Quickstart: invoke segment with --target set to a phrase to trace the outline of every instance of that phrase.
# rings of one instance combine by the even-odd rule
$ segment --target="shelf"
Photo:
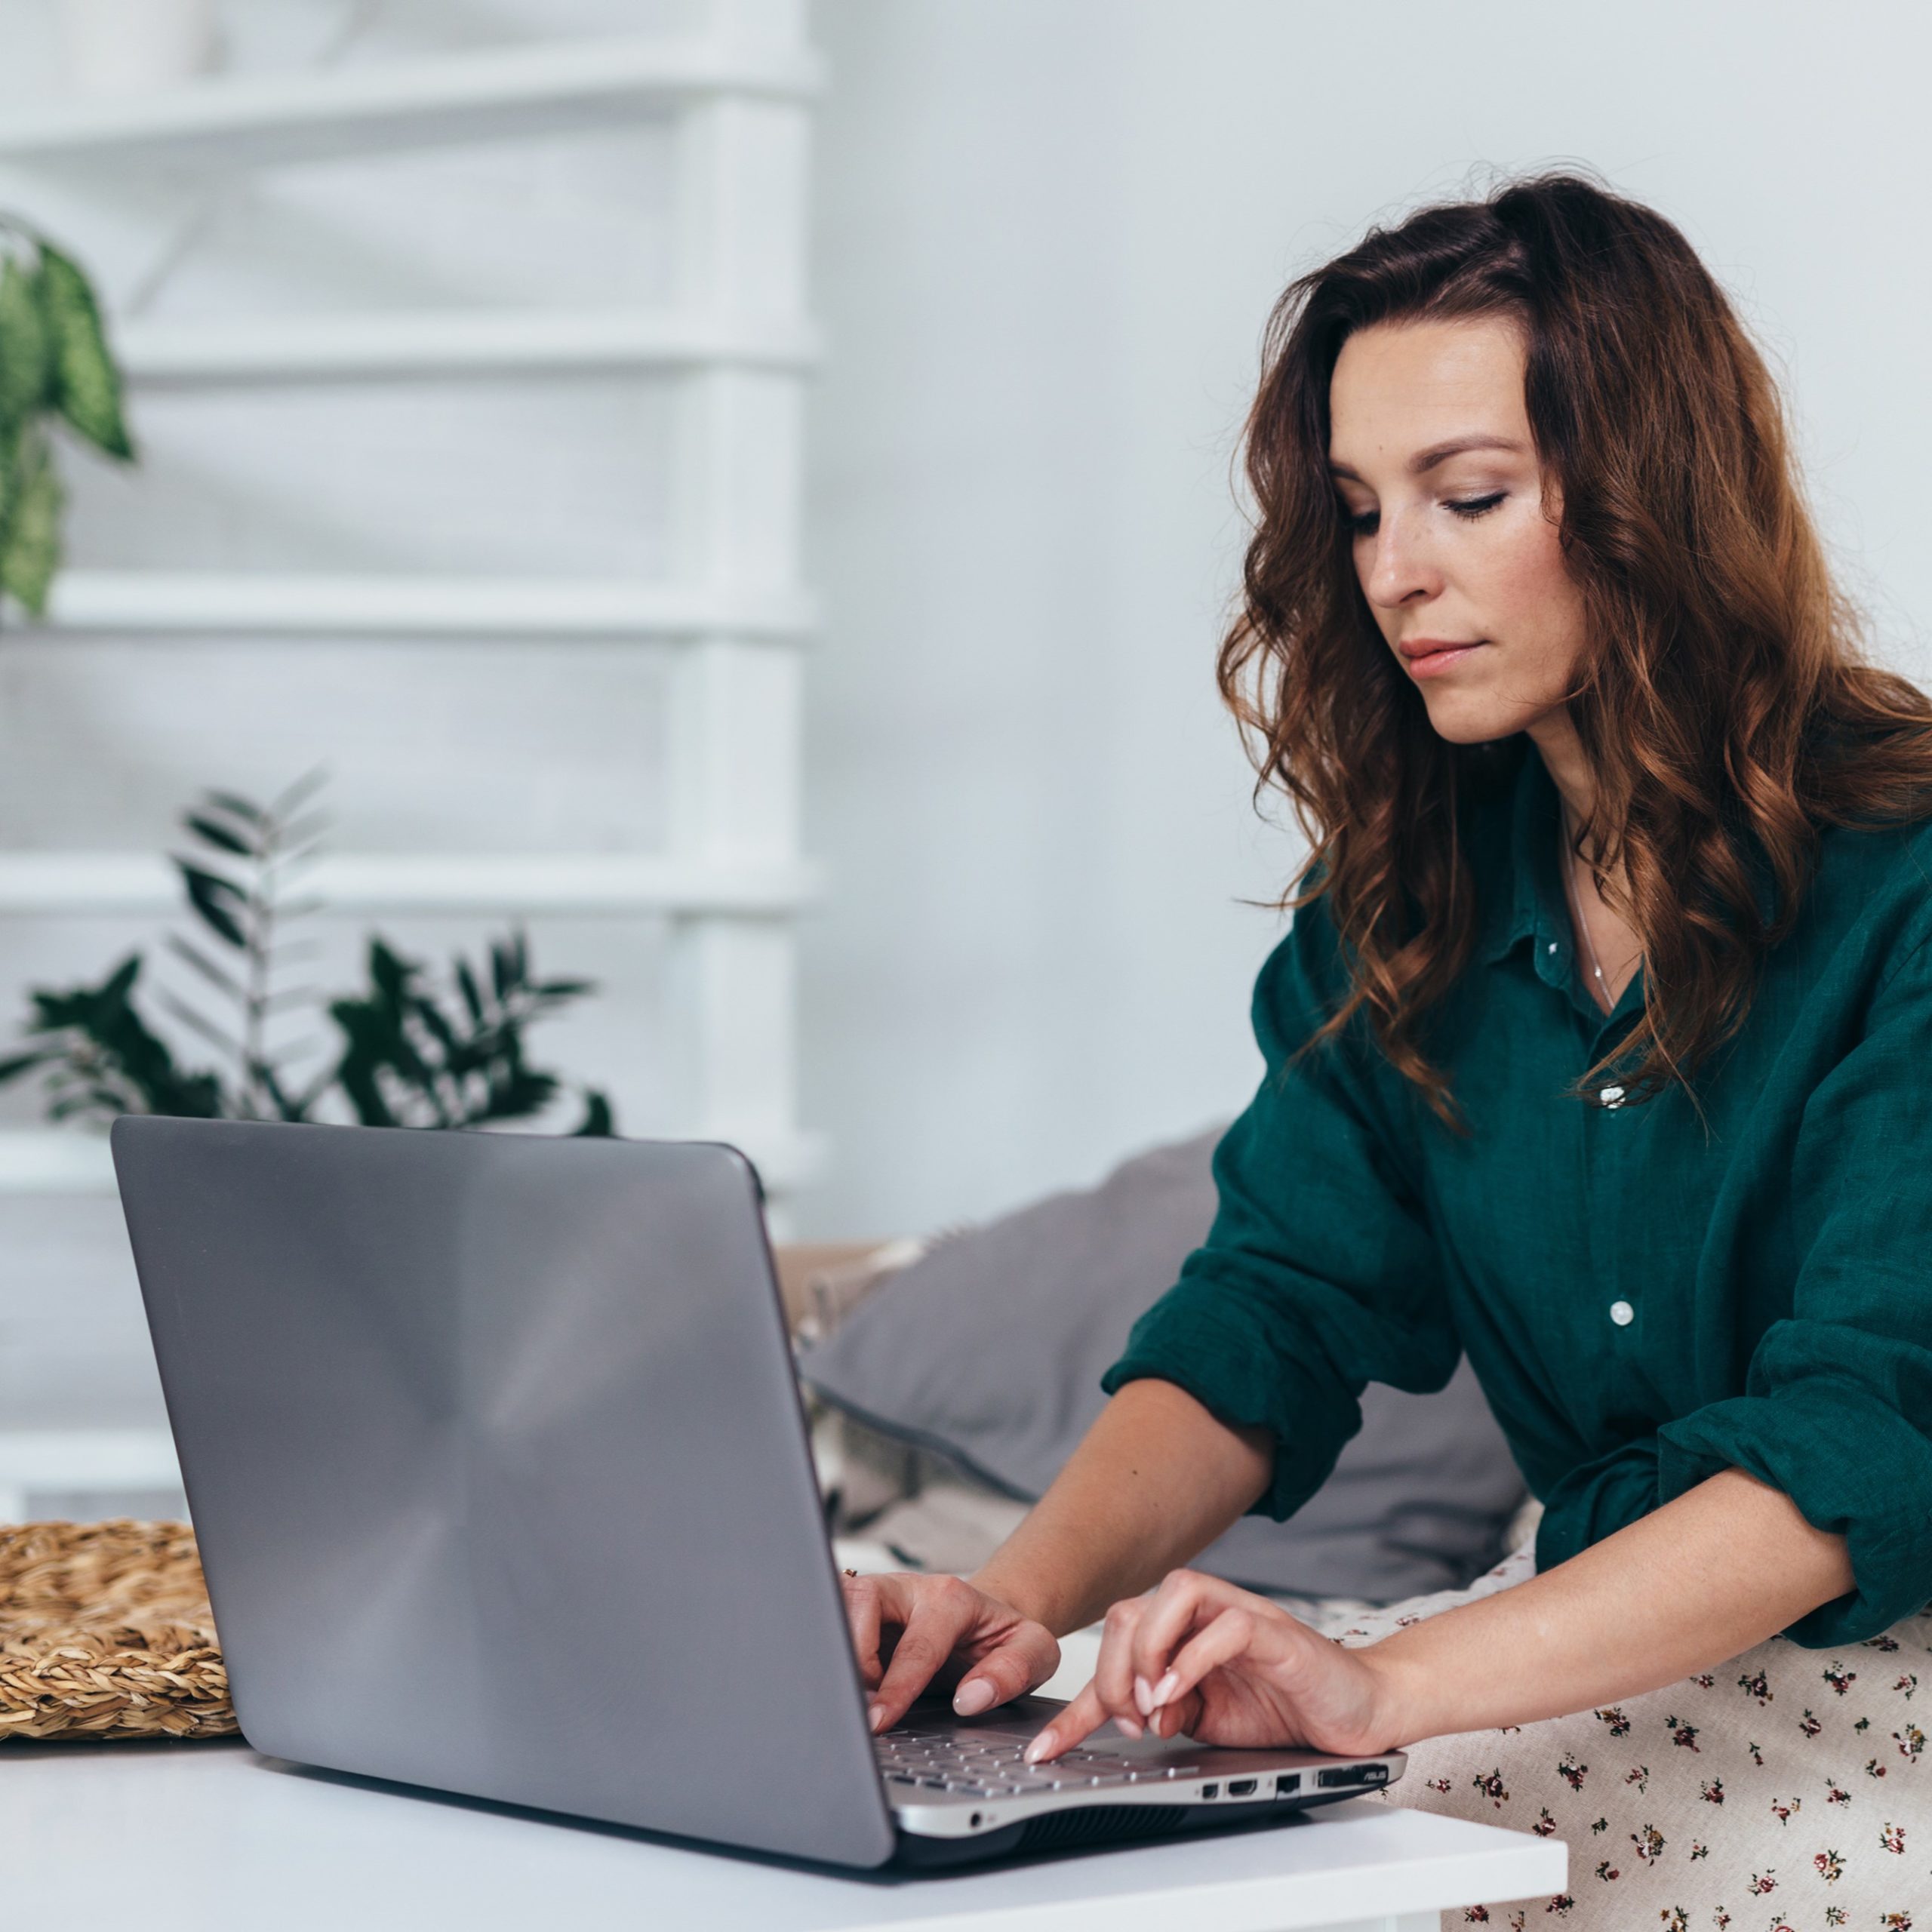
[[[325,856],[302,875],[300,892],[321,897],[332,912],[660,913],[681,918],[759,918],[789,915],[810,901],[818,887],[815,872],[806,865],[712,865],[644,854],[444,854]],[[0,914],[101,912],[167,913],[179,909],[183,897],[178,872],[165,857],[142,853],[0,851]]]
[[[0,1130],[0,1195],[111,1195],[118,1192],[108,1142],[104,1136],[77,1127]],[[787,1195],[823,1170],[826,1148],[823,1136],[793,1131],[789,1133],[752,1132],[740,1136],[715,1131],[687,1137],[728,1140],[751,1158],[769,1195]],[[639,1134],[637,1138],[668,1137]]]
[[[127,322],[115,331],[115,349],[130,382],[143,387],[505,374],[731,367],[801,371],[817,360],[819,345],[811,330],[641,311],[459,311],[276,318],[229,324]]]
[[[583,132],[627,123],[692,100],[727,94],[788,100],[809,98],[821,85],[820,63],[807,54],[729,49],[712,43],[628,36],[495,48],[403,63],[213,78],[126,100],[74,100],[54,107],[0,117],[0,161],[26,164],[106,163],[183,171],[256,168],[455,143]]]
[[[168,1430],[82,1427],[69,1429],[0,1430],[0,1491],[168,1487],[179,1484],[180,1475],[171,1436]]]
[[[78,632],[238,633],[332,636],[355,633],[540,638],[696,639],[716,635],[797,639],[811,633],[817,619],[812,601],[800,594],[739,598],[706,590],[620,580],[402,575],[280,575],[229,573],[69,570],[56,580],[43,627]]]

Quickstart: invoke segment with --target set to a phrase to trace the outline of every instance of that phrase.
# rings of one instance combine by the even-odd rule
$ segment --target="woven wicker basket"
[[[118,1520],[83,1524],[51,1521],[0,1528],[0,1738],[196,1737],[233,1734],[236,1727],[194,1537],[186,1524]]]

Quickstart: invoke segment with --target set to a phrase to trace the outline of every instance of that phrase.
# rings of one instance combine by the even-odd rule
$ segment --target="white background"
[[[1718,4],[1343,7],[1266,0],[820,0],[815,31],[833,72],[821,116],[817,305],[832,349],[812,422],[810,571],[827,605],[829,635],[812,679],[808,844],[836,870],[833,896],[808,946],[804,1095],[840,1156],[814,1211],[826,1231],[924,1226],[1095,1177],[1117,1154],[1238,1109],[1260,1070],[1246,1015],[1252,977],[1281,923],[1236,902],[1278,892],[1301,843],[1260,832],[1247,806],[1247,771],[1214,692],[1211,661],[1241,541],[1228,472],[1268,307],[1286,280],[1423,198],[1481,186],[1484,173],[1580,158],[1680,223],[1786,368],[1823,521],[1857,590],[1879,605],[1883,655],[1922,679],[1932,553],[1925,193],[1932,158],[1922,92],[1932,33],[1904,8]]]

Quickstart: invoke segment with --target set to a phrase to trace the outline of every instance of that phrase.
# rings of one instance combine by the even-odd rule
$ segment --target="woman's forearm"
[[[971,1582],[1060,1635],[1093,1622],[1115,1600],[1142,1592],[1222,1534],[1260,1497],[1272,1474],[1273,1439],[1266,1429],[1230,1428],[1176,1385],[1150,1377],[1128,1383],[1112,1398],[1049,1489]]]
[[[1844,1537],[1814,1529],[1783,1493],[1736,1469],[1724,1471],[1560,1565],[1518,1586],[1403,1629],[1363,1652],[1385,1678],[1399,1742],[1564,1715],[1651,1691],[1738,1655],[1854,1587]]]

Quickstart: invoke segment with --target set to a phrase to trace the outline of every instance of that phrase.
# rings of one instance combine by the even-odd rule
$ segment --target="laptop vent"
[[[1023,1851],[1044,1850],[1119,1839],[1157,1838],[1181,1829],[1187,1820],[1185,1807],[1175,1806],[1100,1806],[1072,1808],[1028,1821],[1016,1849]]]

